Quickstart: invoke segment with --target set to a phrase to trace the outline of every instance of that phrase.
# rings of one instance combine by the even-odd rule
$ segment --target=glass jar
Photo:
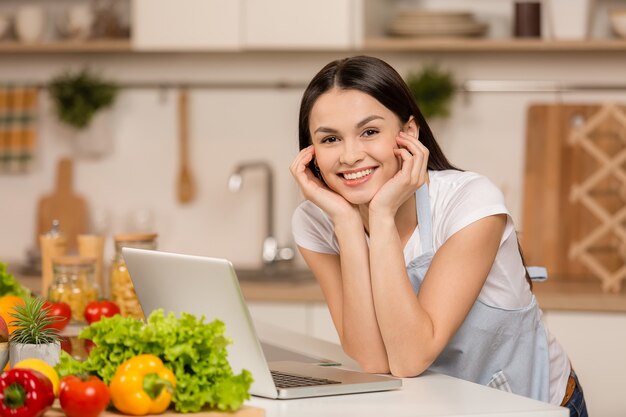
[[[132,317],[138,319],[145,319],[144,315],[137,297],[125,262],[123,258],[121,248],[126,247],[156,250],[156,240],[157,234],[151,233],[144,233],[140,234],[123,234],[114,236],[115,248],[115,256],[111,264],[110,273],[111,297],[114,302],[119,306],[122,317]]]
[[[81,322],[84,321],[84,311],[87,304],[97,299],[99,295],[99,289],[94,279],[95,271],[95,264],[96,260],[94,258],[74,256],[52,258],[53,280],[48,291],[48,300],[55,302],[65,302],[70,306],[72,315],[72,320]]]

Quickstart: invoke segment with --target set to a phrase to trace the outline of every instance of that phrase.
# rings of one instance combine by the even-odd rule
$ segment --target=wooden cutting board
[[[57,218],[60,222],[60,230],[65,236],[67,240],[67,247],[69,251],[74,251],[77,246],[77,235],[86,233],[88,229],[88,208],[85,199],[81,196],[74,193],[73,188],[73,160],[64,158],[58,161],[56,177],[56,189],[50,194],[46,195],[39,200],[37,211],[37,226],[35,240],[38,247],[39,245],[39,236],[46,233],[50,230],[53,220]]]
[[[582,183],[599,170],[599,163],[580,146],[567,141],[576,123],[587,123],[600,109],[601,105],[579,104],[536,104],[528,109],[526,131],[526,155],[523,220],[520,238],[527,265],[546,266],[551,281],[582,281],[591,280],[599,283],[598,278],[576,257],[570,257],[569,252],[572,245],[585,239],[599,224],[598,217],[579,202],[571,200],[571,188]],[[619,151],[620,141],[613,138],[619,132],[611,120],[603,120],[593,128],[591,135],[596,138],[596,146],[606,155],[614,155]],[[597,242],[596,260],[612,271],[624,264],[624,260],[612,249],[615,244],[609,233],[605,240]],[[599,205],[610,212],[616,212],[624,202],[605,191],[615,187],[610,178],[598,184],[595,199]]]
[[[173,411],[166,411],[165,413],[157,415],[148,415],[148,417],[154,416],[163,417],[179,417],[183,416],[198,417],[264,417],[265,413],[263,409],[244,405],[237,411],[233,413],[216,411],[204,411],[197,413],[186,413],[188,414],[177,413]],[[58,404],[57,402],[54,407],[45,413],[45,417],[64,417],[65,415]],[[102,417],[118,417],[123,415],[116,412],[106,411],[99,415]]]

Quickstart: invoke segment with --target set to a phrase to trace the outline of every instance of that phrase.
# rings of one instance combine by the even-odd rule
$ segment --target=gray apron
[[[524,308],[510,310],[488,305],[477,299],[461,326],[429,369],[433,371],[547,402],[549,401],[549,357],[547,336],[541,320],[541,314],[533,294],[531,303]],[[426,184],[416,191],[418,225],[422,248],[422,254],[407,264],[407,271],[416,295],[419,290],[434,255],[433,242],[432,220],[428,188]]]

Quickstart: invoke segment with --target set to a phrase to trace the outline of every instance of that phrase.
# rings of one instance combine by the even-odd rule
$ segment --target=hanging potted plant
[[[10,337],[9,344],[9,359],[11,367],[24,359],[31,358],[38,358],[53,366],[58,363],[61,349],[59,334],[57,328],[49,327],[58,319],[54,316],[50,316],[47,309],[44,308],[44,300],[40,298],[28,298],[23,305],[17,305],[10,314],[13,318],[11,325],[16,327]]]
[[[115,84],[106,81],[88,69],[84,69],[75,74],[67,73],[55,77],[48,86],[49,93],[53,101],[56,113],[60,121],[73,129],[77,148],[80,153],[98,156],[109,150],[111,142],[109,112],[103,111],[112,107],[119,89]]]
[[[444,118],[450,116],[450,106],[456,90],[455,82],[451,73],[443,71],[437,65],[427,65],[419,72],[415,72],[408,75],[406,82],[413,95],[414,98],[425,118]]]

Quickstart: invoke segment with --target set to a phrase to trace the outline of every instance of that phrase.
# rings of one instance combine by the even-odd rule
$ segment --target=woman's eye
[[[337,141],[338,140],[337,137],[333,136],[329,136],[322,139],[321,143],[333,143]]]
[[[379,132],[375,129],[368,129],[363,132],[363,136],[368,137],[372,136],[378,133]]]

